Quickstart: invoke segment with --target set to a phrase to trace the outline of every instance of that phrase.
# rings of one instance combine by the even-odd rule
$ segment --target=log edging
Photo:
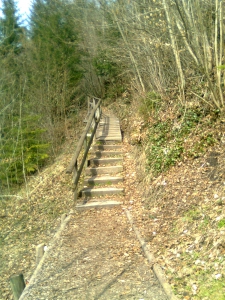
[[[126,215],[138,239],[145,254],[145,255],[150,263],[151,267],[153,270],[163,289],[166,294],[168,299],[171,300],[178,300],[178,299],[174,294],[171,287],[167,281],[166,277],[161,268],[160,265],[155,262],[155,258],[153,254],[149,251],[147,243],[145,242],[136,226],[135,227],[134,222],[131,213],[126,209],[125,208]]]
[[[70,220],[72,215],[74,214],[74,211],[72,209],[67,216],[64,213],[62,216],[61,220],[61,224],[59,228],[53,237],[51,242],[49,246],[47,248],[46,246],[46,251],[45,251],[43,256],[41,259],[29,281],[29,283],[25,288],[22,294],[19,299],[20,300],[25,300],[27,295],[28,295],[30,290],[35,284],[35,282],[37,275],[41,269],[45,261],[45,260],[48,256],[49,251],[55,246],[56,242],[60,237],[61,234]]]

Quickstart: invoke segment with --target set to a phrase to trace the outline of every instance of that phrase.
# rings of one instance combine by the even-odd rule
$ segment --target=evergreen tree
[[[12,187],[12,185],[17,184],[21,184],[24,180],[26,176],[34,173],[41,167],[48,156],[49,143],[43,143],[42,133],[46,131],[38,126],[38,121],[40,120],[40,116],[32,115],[29,116],[25,115],[24,116],[11,118],[15,126],[8,126],[2,128],[4,136],[0,141],[1,150],[0,155],[0,183],[3,189]]]
[[[39,84],[45,92],[45,95],[43,99],[45,108],[48,105],[48,111],[53,121],[61,116],[65,117],[65,113],[68,107],[75,104],[73,99],[75,95],[76,87],[82,75],[79,67],[80,57],[80,53],[78,49],[78,30],[77,25],[74,21],[73,11],[71,2],[56,0],[50,1],[36,0],[33,4],[31,18],[31,40],[33,44],[33,58],[37,65],[36,70],[38,70]]]
[[[14,0],[3,0],[2,12],[3,16],[0,20],[0,50],[3,55],[6,55],[11,51],[15,52],[13,53],[17,53],[20,51],[21,47],[21,38],[23,31],[22,27],[20,25],[16,4]]]

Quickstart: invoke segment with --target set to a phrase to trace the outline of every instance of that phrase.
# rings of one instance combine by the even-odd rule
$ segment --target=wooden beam
[[[45,244],[43,243],[41,244],[39,244],[36,248],[36,264],[38,267],[38,265],[44,254],[44,248]]]
[[[10,285],[13,292],[14,300],[19,300],[20,297],[26,285],[25,286],[25,282],[24,279],[23,274],[18,274],[20,275],[15,275],[10,278]]]

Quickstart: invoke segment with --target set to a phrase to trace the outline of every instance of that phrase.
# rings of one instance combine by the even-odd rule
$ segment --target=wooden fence
[[[78,183],[84,166],[86,161],[87,161],[87,156],[94,137],[99,122],[101,117],[101,99],[95,98],[88,100],[88,112],[87,116],[85,120],[86,124],[86,126],[79,140],[76,148],[75,153],[66,171],[66,173],[73,173],[73,179],[75,191],[74,194],[74,200],[76,200],[78,195]],[[78,162],[79,160],[79,164],[78,166]]]

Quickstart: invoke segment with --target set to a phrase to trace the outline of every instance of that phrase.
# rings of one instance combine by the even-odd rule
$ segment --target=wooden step
[[[106,125],[111,124],[109,125],[115,124],[119,125],[120,123],[118,119],[101,119],[100,122],[100,124]]]
[[[99,126],[100,129],[103,130],[111,130],[115,129],[120,130],[120,125],[116,125],[112,124],[106,125],[100,123]]]
[[[90,159],[90,165],[93,166],[110,165],[112,165],[123,161],[123,158],[117,157],[110,157],[106,158],[96,158]]]
[[[104,157],[117,156],[122,157],[123,153],[122,151],[92,151],[91,154],[98,158]]]
[[[107,142],[108,141],[116,141],[120,142],[122,141],[122,137],[120,128],[120,124],[118,119],[114,117],[104,117],[101,119],[96,132],[96,139],[99,141],[103,141]]]
[[[112,122],[106,123],[104,122],[101,122],[99,123],[99,127],[103,128],[101,127],[110,128],[114,128],[112,127],[120,128],[120,123],[118,122]]]
[[[122,136],[115,136],[103,135],[96,138],[97,141],[116,141],[121,142],[122,140]]]
[[[87,168],[86,171],[86,175],[90,175],[95,176],[93,175],[110,174],[114,174],[121,173],[123,171],[123,167],[122,165],[120,166],[115,166],[103,167],[91,168]]]
[[[121,134],[119,129],[115,129],[113,130],[104,130],[106,131],[103,130],[98,132],[98,135],[120,135]]]
[[[121,194],[125,191],[124,190],[123,188],[107,187],[105,188],[84,188],[82,191],[82,196],[85,197],[93,197],[107,195],[116,195]]]
[[[110,140],[111,141],[101,140],[97,140],[97,135],[96,137],[96,143],[99,143],[99,145],[121,145],[121,141],[117,141],[119,140],[116,141]]]
[[[118,206],[122,204],[123,203],[118,201],[112,200],[103,200],[97,201],[98,200],[94,201],[88,202],[84,204],[78,204],[76,207],[76,209],[80,211],[83,210],[90,209],[107,208],[112,208],[116,206]]]
[[[122,138],[119,121],[117,118],[104,116],[101,119],[96,132],[96,144],[92,148],[90,152],[91,158],[89,159],[90,165],[86,170],[86,177],[84,180],[84,188],[81,192],[83,198],[83,202],[77,205],[77,209],[80,210],[94,208],[101,208],[105,207],[108,208],[123,204],[115,198],[120,197],[124,192],[124,188],[121,188],[119,183],[123,182],[123,178],[122,175],[118,175],[123,171],[122,160],[123,162],[123,154],[120,143]],[[99,185],[102,187],[97,187]]]
[[[109,145],[111,144],[96,144],[91,148],[98,150],[102,150],[102,151],[106,150],[110,151],[117,150],[121,149],[121,145],[119,144]]]
[[[119,176],[103,176],[101,177],[96,177],[86,178],[84,181],[84,185],[88,186],[89,185],[99,185],[97,184],[104,185],[115,184],[121,182],[123,182],[123,177]]]

